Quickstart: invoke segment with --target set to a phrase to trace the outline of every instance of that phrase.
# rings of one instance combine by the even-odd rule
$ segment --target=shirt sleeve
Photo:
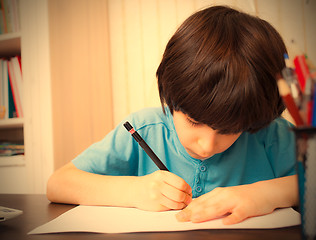
[[[124,127],[122,122],[103,139],[98,142],[93,144],[74,159],[72,161],[75,166],[79,169],[88,172],[105,175],[109,175],[118,176],[127,175],[132,176],[137,174],[138,160],[138,151],[134,148],[137,148],[137,142],[133,139],[128,131]]]
[[[296,161],[295,154],[295,137],[294,132],[290,129],[294,126],[283,119],[278,119],[268,128],[267,133],[266,146],[266,150],[268,157],[273,169],[275,177],[281,177],[288,176],[296,174],[295,161]]]

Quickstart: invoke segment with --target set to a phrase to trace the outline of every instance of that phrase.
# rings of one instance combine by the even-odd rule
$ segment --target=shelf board
[[[24,121],[24,119],[22,118],[11,118],[9,119],[0,119],[0,129],[7,128],[12,128],[23,127]]]
[[[13,33],[8,33],[0,34],[0,41],[13,39],[18,38],[22,37],[21,36],[21,32],[15,32]]]
[[[23,155],[16,155],[14,156],[4,156],[0,157],[0,167],[10,167],[21,166],[25,166],[25,156]]]

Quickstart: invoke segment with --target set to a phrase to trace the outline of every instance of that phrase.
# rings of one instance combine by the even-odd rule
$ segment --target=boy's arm
[[[136,207],[147,210],[158,211],[173,209],[183,209],[191,200],[191,188],[183,179],[169,172],[163,171],[157,171],[151,174],[142,177],[128,176],[113,176],[101,175],[90,173],[77,169],[74,164],[70,162],[66,165],[54,173],[50,178],[47,185],[47,198],[53,202],[88,205],[102,205],[113,206]]]
[[[249,217],[264,215],[270,213],[277,208],[289,207],[298,205],[298,192],[297,175],[290,176],[269,180],[256,182],[256,183],[231,187],[217,188],[210,192],[205,194],[198,198],[192,201],[190,205],[183,210],[176,216],[179,221],[184,221],[201,222],[213,219],[224,215],[230,213],[227,217],[223,218],[223,224],[234,224],[242,221]]]
[[[113,176],[106,176],[90,173],[77,169],[72,162],[70,162],[55,172],[48,181],[47,186],[47,198],[53,202],[74,204],[93,205],[106,205],[109,203],[115,202],[121,206],[131,206],[131,190],[126,183],[132,181],[134,177],[124,177],[116,178],[116,184],[111,184]]]

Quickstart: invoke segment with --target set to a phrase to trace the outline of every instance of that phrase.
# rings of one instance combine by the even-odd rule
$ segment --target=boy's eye
[[[190,124],[190,125],[194,127],[199,125],[201,124],[189,118],[187,118],[187,120]]]

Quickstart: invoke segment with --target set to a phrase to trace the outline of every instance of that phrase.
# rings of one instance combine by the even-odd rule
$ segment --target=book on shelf
[[[20,31],[20,26],[19,7],[19,0],[0,0],[0,34],[8,33],[12,32],[16,32]]]
[[[16,111],[18,117],[22,118],[23,116],[23,89],[22,72],[20,62],[20,57],[17,56],[12,58],[7,62],[8,66],[9,79],[10,81],[11,90],[13,98]]]
[[[8,118],[16,118],[17,116],[17,111],[15,105],[12,91],[12,87],[11,87],[9,75],[7,75],[8,83]]]
[[[20,57],[15,57],[8,59],[0,59],[0,71],[1,89],[0,87],[1,92],[0,105],[5,107],[5,112],[4,119],[19,117],[23,117],[23,83],[21,67],[20,61]]]
[[[1,82],[0,87],[0,106],[2,106],[1,111],[3,111],[4,111],[4,115],[3,112],[2,112],[1,116],[3,115],[3,118],[7,119],[8,117],[8,100],[9,102],[8,91],[9,91],[8,86],[7,68],[3,66],[5,66],[7,65],[6,60],[4,60],[0,59],[0,78]],[[7,79],[7,81],[6,81],[3,79]],[[4,106],[4,110],[3,108]]]
[[[7,156],[24,155],[24,144],[22,143],[4,142],[0,142],[0,157]]]

